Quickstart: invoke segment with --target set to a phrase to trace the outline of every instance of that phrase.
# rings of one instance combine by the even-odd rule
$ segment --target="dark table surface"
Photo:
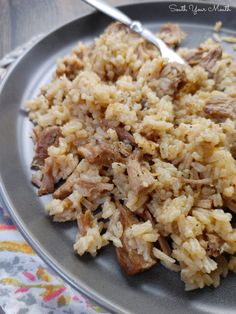
[[[25,42],[35,35],[41,33],[46,33],[55,28],[75,18],[93,10],[86,4],[85,4],[80,0],[0,0],[0,59],[5,54],[17,46]],[[114,5],[119,5],[140,2],[149,2],[153,0],[106,0]],[[236,5],[236,0],[199,0],[196,2],[206,2]]]

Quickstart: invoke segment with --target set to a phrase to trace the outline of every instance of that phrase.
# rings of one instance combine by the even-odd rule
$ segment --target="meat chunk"
[[[222,120],[227,118],[234,119],[236,118],[236,99],[233,98],[229,96],[223,95],[217,95],[209,98],[205,106],[204,110],[206,114],[213,118]]]
[[[210,73],[218,60],[222,57],[222,48],[220,47],[213,47],[215,48],[211,48],[206,55],[202,57],[200,62],[199,63],[200,66],[204,68],[204,69]]]
[[[57,199],[61,199],[62,200],[69,196],[72,192],[73,191],[73,187],[75,183],[79,178],[81,172],[79,164],[74,171],[72,173],[67,179],[65,183],[63,184],[53,193],[53,197]]]
[[[122,126],[121,125],[117,126],[117,122],[105,120],[104,118],[101,123],[101,127],[106,130],[109,129],[113,129],[116,131],[119,141],[126,141],[130,144],[134,146],[136,145],[135,140],[132,134],[129,132]]]
[[[147,190],[154,185],[155,181],[151,173],[148,169],[146,165],[142,165],[138,160],[129,158],[127,165],[128,179],[130,187],[131,188],[133,192],[138,193],[142,191]]]
[[[119,126],[114,128],[117,134],[119,140],[122,141],[126,141],[132,145],[136,145],[135,140],[132,134],[127,131],[124,127]]]
[[[182,40],[186,37],[186,33],[182,31],[179,25],[177,24],[167,23],[162,26],[160,31],[159,36],[166,44],[172,47],[175,47],[181,44]]]
[[[60,128],[56,126],[51,126],[53,127],[48,127],[44,129],[40,132],[35,132],[36,144],[35,153],[36,151],[36,153],[33,159],[32,166],[39,167],[37,166],[41,166],[44,164],[44,160],[48,157],[48,153],[47,151],[49,146],[58,146],[59,142],[59,137],[61,136],[61,132]]]
[[[40,170],[38,171],[32,175],[31,181],[35,186],[39,188],[41,185],[42,177],[42,173]]]
[[[223,244],[224,243],[222,239],[218,236],[214,234],[207,234],[208,243],[207,247],[207,251],[210,257],[211,256],[216,257],[220,255],[221,253],[221,247]]]
[[[142,130],[142,135],[146,137],[147,140],[148,138],[148,140],[153,142],[157,142],[158,139],[160,135],[154,130],[147,129],[143,129],[145,130]]]
[[[137,213],[137,215],[143,219],[145,221],[149,220],[151,223],[153,227],[155,225],[155,223],[154,219],[152,215],[149,211],[149,210],[145,208],[142,212]]]
[[[98,182],[84,181],[86,180],[79,179],[76,183],[79,186],[80,190],[79,190],[83,196],[90,197],[96,197],[105,191],[110,191],[112,190],[114,186],[110,183]]]
[[[160,235],[158,239],[159,243],[161,249],[166,255],[171,256],[171,249],[168,242],[167,242],[166,238],[161,235]]]
[[[81,169],[79,164],[76,169],[73,172],[67,179],[65,183],[60,186],[53,194],[53,197],[57,199],[61,199],[62,200],[69,196],[73,191],[73,187],[77,184],[77,190],[78,188],[83,195],[84,196],[95,196],[95,197],[105,191],[111,191],[113,188],[113,184],[104,182],[96,182],[88,181],[81,179]]]
[[[101,166],[109,166],[115,161],[121,161],[122,159],[119,151],[117,147],[114,145],[104,141],[100,141],[97,145],[88,144],[79,148],[78,151],[89,163],[94,164]]]
[[[149,261],[145,261],[144,257],[141,255],[139,255],[137,251],[129,246],[129,240],[127,236],[125,231],[134,224],[140,223],[139,222],[139,221],[132,212],[131,212],[126,208],[120,205],[119,206],[120,216],[120,220],[124,231],[121,240],[123,247],[117,248],[116,249],[116,250],[118,261],[123,270],[129,275],[133,275],[143,271],[153,266],[156,262],[153,260]],[[150,252],[152,247],[150,243],[150,245],[149,250]]]
[[[125,31],[123,32],[128,33],[130,32],[130,29],[128,28],[123,24],[119,22],[114,22],[112,23],[105,29],[105,33],[108,34],[116,34],[121,31]]]
[[[174,96],[180,87],[185,83],[186,79],[186,75],[184,70],[184,66],[178,63],[174,62],[173,63],[169,63],[165,65],[161,72],[160,77],[158,81],[159,82],[158,87],[156,92],[158,97],[162,97],[166,95],[173,96]]]
[[[199,64],[202,58],[202,56],[205,51],[205,50],[199,47],[199,48],[189,50],[187,54],[184,55],[184,59],[188,62],[189,65],[194,66]]]
[[[52,166],[50,162],[47,162],[44,167],[42,175],[42,179],[39,190],[38,191],[38,195],[41,196],[46,194],[53,193],[54,189],[54,179],[52,173]]]
[[[81,236],[85,236],[86,235],[89,228],[92,227],[93,218],[90,210],[88,210],[84,213],[82,213],[78,214],[77,219],[78,226],[79,230]]]
[[[120,141],[115,143],[114,142],[114,146],[116,146],[116,150],[118,150],[120,154],[122,159],[120,159],[121,162],[123,159],[123,157],[127,157],[131,155],[132,151],[132,148],[130,144],[123,142]]]
[[[101,120],[100,124],[103,129],[105,130],[110,129],[108,128],[115,129],[119,124],[119,122],[113,120],[111,121],[112,120],[101,119]]]
[[[220,46],[216,46],[207,50],[200,47],[199,48],[190,50],[184,57],[188,64],[192,66],[198,65],[202,67],[211,74],[213,68],[218,60],[220,60],[222,56],[222,49]]]
[[[229,208],[233,213],[236,213],[236,201],[232,199],[224,199],[224,206]],[[232,146],[233,150],[231,148],[231,153],[234,158],[236,157],[236,147],[233,146],[233,148]],[[233,227],[236,228],[236,225]]]

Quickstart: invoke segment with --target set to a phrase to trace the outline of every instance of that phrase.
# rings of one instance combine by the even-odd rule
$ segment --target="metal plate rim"
[[[61,277],[74,288],[79,291],[83,293],[90,298],[102,306],[116,313],[131,313],[118,304],[114,304],[107,299],[103,297],[97,292],[93,291],[90,287],[86,287],[80,283],[76,283],[70,278],[66,275],[65,271],[62,266],[58,265],[57,261],[45,251],[31,234],[31,232],[27,231],[27,227],[22,220],[20,216],[14,208],[14,206],[9,198],[6,190],[0,172],[0,194],[3,199],[3,203],[9,211],[13,220],[19,229],[24,238],[27,240],[37,253],[44,261],[48,265]],[[36,43],[33,46],[30,50],[43,41],[47,37],[61,29],[66,26],[80,19],[85,18],[92,15],[96,16],[99,13],[92,12],[82,15],[75,19],[61,26],[56,28],[52,31],[48,33]],[[21,61],[30,51],[26,51],[19,59],[9,71],[0,86],[0,95],[5,84],[14,71],[15,68]],[[135,5],[143,5],[151,4],[156,3],[153,1],[145,2],[145,3],[138,1]],[[157,3],[181,3],[177,1],[166,2],[165,1],[161,1]],[[134,5],[124,5],[120,8],[126,8]],[[205,2],[200,4],[208,5],[212,5],[212,3]],[[184,1],[182,2],[191,3],[190,1]]]

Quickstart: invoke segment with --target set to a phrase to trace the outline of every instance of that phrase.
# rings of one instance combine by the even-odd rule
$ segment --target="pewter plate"
[[[21,58],[10,72],[1,87],[0,98],[0,174],[1,190],[5,203],[21,232],[42,258],[49,265],[63,278],[75,288],[115,313],[134,313],[138,314],[167,313],[215,313],[236,313],[236,279],[233,274],[223,280],[220,287],[216,289],[208,288],[193,292],[186,292],[178,274],[167,270],[159,265],[144,273],[129,278],[121,272],[115,257],[114,250],[110,247],[105,248],[95,259],[88,256],[80,258],[74,254],[72,246],[77,229],[73,223],[66,223],[62,224],[54,223],[45,215],[43,208],[44,198],[39,198],[30,182],[31,173],[30,164],[33,153],[30,135],[31,125],[22,109],[26,100],[35,96],[42,85],[50,80],[51,75],[55,68],[56,59],[67,54],[78,40],[90,41],[96,36],[101,33],[111,20],[101,14],[95,13],[80,18],[65,25],[46,36]],[[223,35],[236,35],[236,9],[231,7],[229,12],[218,11],[210,12],[208,4],[198,4],[199,9],[206,8],[194,16],[190,3],[182,3],[186,5],[186,11],[178,12],[171,12],[168,5],[173,4],[180,8],[181,2],[173,3],[159,2],[138,4],[122,7],[124,11],[134,19],[140,20],[151,29],[157,31],[161,24],[169,21],[179,23],[188,34],[183,46],[194,47],[212,35],[213,26],[218,19],[223,21]],[[224,49],[236,55],[231,45],[226,44]]]

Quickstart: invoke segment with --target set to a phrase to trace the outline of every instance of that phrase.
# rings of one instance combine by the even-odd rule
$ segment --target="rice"
[[[214,30],[214,31],[219,32],[221,29],[223,24],[222,21],[218,21],[215,23]]]
[[[222,36],[221,39],[222,40],[228,43],[230,43],[235,44],[236,42],[236,37],[232,36]]]
[[[235,128],[236,116],[236,65],[232,56],[222,51],[219,41],[208,40],[195,49],[180,48],[179,53],[187,60],[186,65],[170,64],[160,56],[156,48],[118,23],[113,23],[91,44],[79,43],[69,56],[59,60],[52,81],[43,87],[36,98],[27,102],[29,117],[34,123],[33,139],[35,143],[35,156],[32,164],[37,171],[31,180],[39,187],[39,195],[52,194],[51,200],[46,206],[46,212],[56,221],[77,221],[78,233],[75,240],[74,251],[81,256],[87,252],[94,256],[102,247],[111,243],[115,246],[119,265],[130,275],[146,270],[159,261],[170,270],[178,271],[188,290],[219,285],[221,276],[226,277],[228,270],[236,272],[236,230],[232,222],[236,211],[236,132]],[[173,45],[177,45],[184,37],[180,29],[169,24],[161,32],[168,31],[168,37],[162,32],[163,38],[171,38]],[[214,28],[217,33],[222,26],[219,21]],[[234,43],[232,38],[221,38]],[[173,28],[176,34],[170,33]]]

